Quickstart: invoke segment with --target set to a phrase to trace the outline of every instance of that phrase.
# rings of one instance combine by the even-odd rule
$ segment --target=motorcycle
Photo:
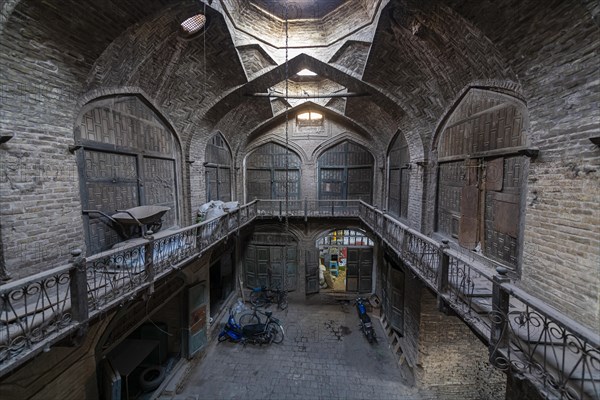
[[[377,341],[374,329],[371,320],[366,311],[365,303],[367,300],[363,298],[358,297],[355,302],[360,322],[361,329],[367,338],[368,342],[372,343]]]
[[[272,312],[266,312],[267,320],[263,323],[258,323],[241,326],[235,319],[235,314],[232,308],[230,308],[229,316],[227,322],[218,336],[218,341],[221,342],[228,340],[236,343],[240,342],[244,344],[248,343],[263,344],[269,344],[273,342],[278,342],[279,331],[277,328],[279,321],[272,317]]]

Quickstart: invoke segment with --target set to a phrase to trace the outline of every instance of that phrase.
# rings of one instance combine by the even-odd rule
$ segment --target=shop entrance
[[[314,293],[320,290],[367,293],[372,291],[373,273],[373,241],[361,230],[341,229],[332,231],[317,240],[316,245],[318,252],[318,267],[314,268],[313,262],[307,262],[307,293]]]

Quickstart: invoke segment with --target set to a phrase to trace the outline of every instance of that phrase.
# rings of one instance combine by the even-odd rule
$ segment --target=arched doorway
[[[357,229],[337,229],[328,232],[317,239],[315,244],[318,251],[318,260],[307,260],[307,277],[306,290],[307,294],[316,292],[320,290],[330,291],[368,293],[373,291],[374,242],[368,237],[364,231]],[[318,268],[314,269],[314,261],[318,261]],[[313,266],[309,271],[308,265]]]

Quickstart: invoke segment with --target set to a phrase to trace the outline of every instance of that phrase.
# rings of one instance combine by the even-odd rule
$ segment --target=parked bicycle
[[[269,323],[271,327],[270,329],[274,335],[272,342],[277,344],[281,343],[284,339],[284,329],[279,319],[272,317],[272,312],[261,312],[255,305],[252,312],[248,312],[243,314],[239,317],[239,323],[242,327],[250,325],[263,324],[269,325]],[[267,317],[264,322],[260,315]]]
[[[227,322],[218,336],[218,341],[221,342],[228,340],[234,342],[263,344],[280,343],[283,339],[283,329],[277,319],[272,317],[272,312],[267,312],[263,314],[267,317],[264,323],[255,323],[243,325],[239,324],[235,321],[235,314],[232,308],[230,308],[229,316]]]
[[[270,289],[264,286],[252,289],[252,293],[250,295],[250,300],[251,304],[257,307],[262,307],[268,304],[277,304],[278,308],[282,310],[286,309],[288,305],[288,301],[287,296],[288,294],[286,290],[274,289]]]

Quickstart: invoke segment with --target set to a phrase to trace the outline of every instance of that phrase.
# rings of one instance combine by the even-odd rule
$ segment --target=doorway
[[[373,242],[362,230],[344,229],[332,231],[319,238],[316,243],[318,251],[318,268],[308,268],[314,265],[311,261],[307,263],[307,293],[314,293],[320,290],[327,291],[363,293],[372,292],[373,276]],[[316,283],[318,275],[318,286]]]
[[[244,279],[246,287],[251,288],[263,286],[273,289],[280,289],[290,291],[296,290],[297,284],[297,275],[298,267],[297,244],[292,237],[284,234],[258,233],[254,233],[246,249],[244,257]]]

